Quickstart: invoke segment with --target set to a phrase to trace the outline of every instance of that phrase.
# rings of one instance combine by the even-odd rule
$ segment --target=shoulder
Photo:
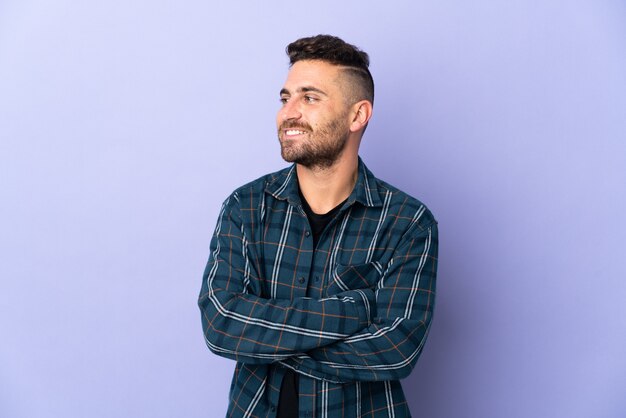
[[[242,202],[246,202],[246,206],[252,203],[262,200],[265,192],[274,187],[282,181],[289,181],[289,174],[292,170],[291,167],[287,167],[272,173],[269,173],[247,183],[235,189],[225,200],[226,205],[241,204]]]
[[[417,198],[378,178],[374,178],[379,196],[383,204],[383,209],[387,212],[386,216],[395,218],[405,224],[409,228],[418,233],[424,232],[430,229],[436,229],[437,225],[437,221],[430,209],[421,201]]]

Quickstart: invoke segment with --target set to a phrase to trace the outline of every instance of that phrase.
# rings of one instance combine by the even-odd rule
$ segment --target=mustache
[[[309,124],[300,122],[292,121],[284,121],[278,128],[279,132],[286,129],[296,129],[308,131],[312,131],[313,130],[311,126]]]

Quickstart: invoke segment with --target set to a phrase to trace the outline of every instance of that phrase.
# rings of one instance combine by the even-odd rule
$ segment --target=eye
[[[317,98],[309,95],[305,95],[304,97],[304,101],[308,103],[313,103],[317,101]]]
[[[285,96],[281,96],[279,100],[280,100],[280,103],[284,105],[285,104],[287,103],[289,98]]]

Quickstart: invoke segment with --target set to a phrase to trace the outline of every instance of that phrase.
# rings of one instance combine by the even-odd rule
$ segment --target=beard
[[[281,146],[281,155],[284,160],[288,162],[294,162],[308,168],[314,168],[325,169],[331,167],[338,159],[344,151],[349,135],[349,130],[345,128],[345,118],[336,118],[314,130],[309,124],[290,121],[283,122],[279,128],[279,139]],[[305,138],[297,139],[298,140],[281,138],[281,133],[285,129],[300,129],[306,131]]]

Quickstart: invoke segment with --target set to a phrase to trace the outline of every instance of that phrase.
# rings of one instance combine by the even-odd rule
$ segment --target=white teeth
[[[287,130],[286,133],[288,135],[293,135],[304,134],[304,132],[303,131],[295,130]]]

